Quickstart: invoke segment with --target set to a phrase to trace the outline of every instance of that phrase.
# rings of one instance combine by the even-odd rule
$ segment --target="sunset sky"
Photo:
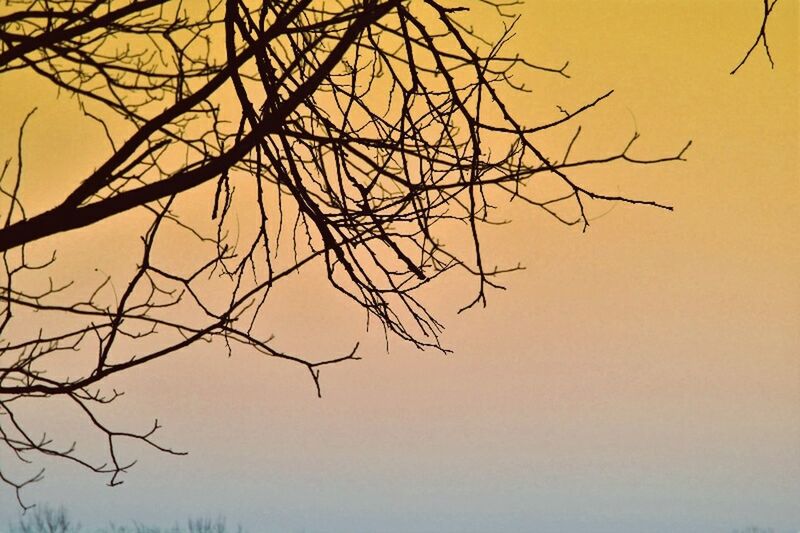
[[[275,288],[267,315],[277,340],[303,353],[347,353],[359,339],[363,359],[322,369],[323,399],[318,399],[306,369],[246,353],[227,355],[199,347],[137,370],[113,384],[127,391],[114,412],[126,423],[145,427],[156,417],[164,427],[160,441],[191,453],[179,459],[131,446],[124,451],[139,461],[119,487],[107,488],[103,479],[64,463],[46,463],[49,477],[27,491],[32,501],[63,505],[87,527],[131,521],[167,525],[190,516],[224,516],[250,531],[365,532],[728,533],[754,525],[781,533],[800,532],[800,205],[799,2],[779,0],[767,30],[775,69],[759,48],[735,76],[729,74],[752,43],[761,21],[761,0],[527,1],[516,9],[523,15],[509,49],[539,64],[560,65],[569,60],[569,79],[533,72],[524,80],[533,92],[512,97],[517,114],[576,107],[614,88],[614,94],[586,116],[575,152],[586,157],[620,149],[639,131],[633,153],[644,158],[673,155],[692,139],[685,161],[638,167],[611,166],[580,175],[599,189],[674,205],[674,212],[634,206],[598,204],[586,233],[513,203],[504,207],[511,224],[483,230],[491,265],[526,267],[504,278],[508,290],[490,292],[488,307],[456,314],[474,295],[474,282],[454,274],[428,286],[420,295],[446,326],[443,342],[454,353],[421,352],[395,338],[386,354],[379,331],[364,332],[364,314],[328,288],[321,264]],[[27,175],[45,188],[58,188],[52,169],[92,168],[97,162],[69,160],[87,137],[73,128],[71,101],[48,99],[47,88],[13,86],[0,77],[0,161],[14,153],[17,127],[33,104],[41,115],[30,124]],[[0,485],[0,530],[18,515],[13,493]],[[490,36],[500,31],[481,14],[472,20]]]

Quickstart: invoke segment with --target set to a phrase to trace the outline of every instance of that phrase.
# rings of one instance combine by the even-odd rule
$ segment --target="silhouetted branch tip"
[[[771,14],[778,0],[763,0],[763,16],[758,33],[753,43],[737,65],[732,70],[729,74],[733,75],[745,64],[755,49],[761,44],[762,47],[770,64],[770,67],[774,69],[774,63],[767,39],[767,25]]]

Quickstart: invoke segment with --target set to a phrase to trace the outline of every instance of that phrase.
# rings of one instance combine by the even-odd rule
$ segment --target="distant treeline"
[[[48,506],[37,506],[27,511],[15,524],[10,524],[10,533],[154,533],[245,533],[241,526],[229,529],[224,518],[211,519],[201,518],[188,519],[184,525],[177,525],[165,528],[148,525],[136,522],[129,525],[119,525],[112,523],[101,529],[91,529],[85,528],[70,518],[68,512],[62,507],[56,509]]]

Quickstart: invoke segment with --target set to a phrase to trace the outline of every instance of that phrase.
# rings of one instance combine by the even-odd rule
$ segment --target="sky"
[[[323,370],[323,399],[318,399],[305,369],[243,353],[230,357],[200,347],[131,373],[122,383],[127,393],[118,407],[126,423],[146,425],[156,416],[164,427],[161,441],[191,453],[181,459],[132,447],[130,454],[140,460],[118,488],[67,464],[48,463],[48,477],[29,492],[34,501],[62,505],[87,526],[138,521],[167,525],[185,517],[223,515],[253,531],[351,532],[355,531],[665,533],[727,533],[755,526],[785,533],[800,531],[800,208],[797,1],[779,0],[767,29],[775,68],[759,48],[735,76],[729,74],[755,38],[761,17],[759,1],[529,1],[516,8],[522,16],[510,47],[536,62],[559,65],[568,59],[570,79],[533,73],[528,81],[533,93],[513,97],[516,111],[575,107],[613,88],[615,94],[587,116],[576,150],[586,156],[620,148],[638,131],[635,154],[654,156],[674,153],[692,139],[685,161],[638,168],[609,167],[581,177],[591,184],[673,205],[673,212],[633,206],[598,207],[586,233],[514,204],[507,207],[511,225],[485,230],[487,253],[496,264],[526,266],[504,280],[508,290],[491,292],[487,308],[456,314],[475,288],[459,276],[443,278],[422,294],[447,328],[442,340],[454,353],[421,352],[396,340],[387,355],[375,333],[364,333],[363,316],[326,289],[319,267],[276,288],[268,315],[276,336],[307,352],[347,352],[361,338],[363,359]],[[69,101],[39,102],[44,120],[30,123],[30,179],[47,180],[55,164],[78,175],[93,163],[67,157],[87,140],[71,128]],[[14,125],[47,89],[0,86],[0,104]],[[0,489],[0,525],[17,517],[12,492]],[[13,146],[17,127],[3,127],[3,150]],[[499,28],[476,14],[473,22],[491,33]]]

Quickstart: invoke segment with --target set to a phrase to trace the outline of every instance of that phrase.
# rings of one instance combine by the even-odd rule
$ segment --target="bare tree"
[[[208,0],[204,3],[175,0],[15,0],[0,18],[0,74],[24,71],[54,85],[106,133],[109,151],[88,176],[57,176],[75,185],[62,201],[33,213],[26,209],[22,181],[57,178],[25,175],[25,127],[37,118],[33,113],[19,126],[18,152],[2,166],[2,279],[0,319],[0,437],[8,454],[24,464],[53,455],[107,476],[113,486],[133,463],[120,458],[119,443],[130,439],[169,453],[179,453],[153,440],[159,422],[144,431],[113,429],[98,411],[121,394],[105,386],[109,378],[206,341],[224,351],[249,349],[305,367],[318,392],[321,367],[358,358],[357,346],[344,354],[319,357],[297,354],[276,347],[259,320],[275,284],[312,262],[323,263],[329,283],[376,319],[386,332],[418,347],[445,350],[439,339],[441,325],[422,302],[419,289],[449,270],[460,270],[474,278],[474,293],[461,310],[484,304],[499,275],[519,268],[492,267],[481,246],[482,226],[503,221],[493,213],[512,199],[550,215],[555,222],[588,228],[591,204],[612,202],[672,209],[661,203],[605,192],[579,178],[577,169],[615,164],[644,165],[681,160],[689,144],[672,154],[652,157],[636,153],[637,132],[613,154],[577,156],[581,116],[612,95],[610,90],[570,110],[558,107],[532,124],[517,117],[506,98],[514,91],[527,91],[522,81],[530,72],[567,78],[566,66],[546,67],[503,52],[518,20],[504,1],[364,0],[338,3],[307,0]],[[91,231],[94,224],[132,210],[149,215],[147,230],[132,235],[121,227],[120,238],[138,237],[138,254],[126,276],[64,280],[51,275],[61,232]],[[89,456],[30,430],[19,406],[38,397],[69,404],[107,441],[105,460]],[[469,6],[499,19],[505,29],[493,39],[474,32],[462,19]],[[20,489],[41,478],[41,471],[12,477],[4,460],[0,478],[15,489],[21,506]],[[569,139],[555,151],[540,146],[542,133],[566,131]],[[191,269],[169,261],[176,238]]]
[[[119,526],[112,526],[108,533],[213,533],[225,533],[233,531],[226,526],[226,522],[222,517],[215,520],[205,518],[188,519],[186,529],[177,526],[167,529],[137,524],[131,527]],[[240,526],[235,530],[239,533],[243,533],[243,528]]]
[[[56,509],[46,506],[37,508],[34,512],[25,516],[19,520],[18,524],[11,529],[11,533],[79,533],[81,529],[80,525],[74,523],[68,516],[67,512],[63,507]]]
[[[84,530],[80,525],[75,523],[63,507],[55,508],[44,505],[36,507],[33,511],[22,516],[15,525],[10,526],[11,533],[79,533]],[[137,523],[130,526],[120,526],[112,524],[100,531],[114,533],[226,533],[234,530],[228,528],[225,519],[220,517],[216,519],[202,518],[191,518],[187,520],[185,529],[177,525],[169,528],[164,528]],[[239,533],[243,533],[243,528],[240,526],[235,529]]]

